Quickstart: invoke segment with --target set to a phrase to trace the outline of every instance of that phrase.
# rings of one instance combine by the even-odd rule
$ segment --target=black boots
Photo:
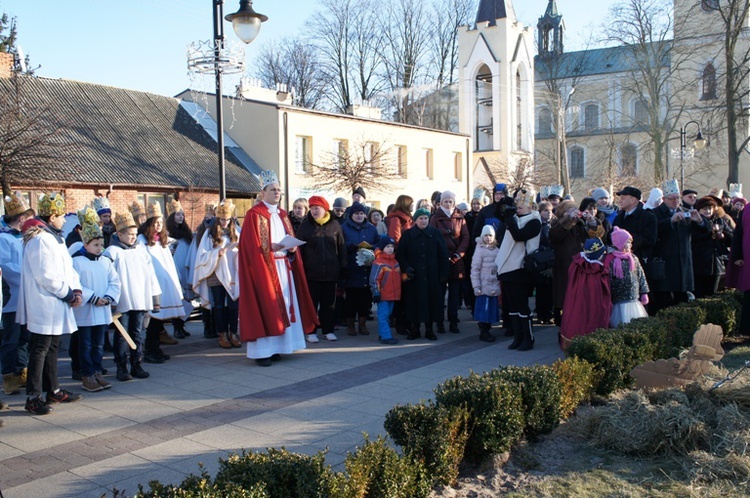
[[[175,338],[179,339],[183,339],[190,336],[190,334],[185,328],[185,320],[178,318],[173,318],[172,320],[173,330],[173,334]]]
[[[444,325],[444,322],[441,320],[437,322],[437,333],[443,334],[447,333],[446,332]]]
[[[451,320],[449,324],[449,331],[452,333],[457,334],[460,332],[458,328],[457,321],[453,320]]]
[[[410,324],[409,323],[408,330],[407,340],[412,340],[419,339],[421,336],[419,326],[420,328],[420,326],[419,322],[414,322]]]
[[[495,341],[495,337],[490,332],[491,327],[490,323],[483,322],[479,322],[479,327],[480,333],[479,340],[490,343]]]
[[[433,330],[433,322],[425,322],[425,338],[431,341],[436,341],[437,337]],[[438,330],[439,332],[442,327],[442,333],[445,333],[444,327],[442,322],[438,322],[439,325]]]
[[[202,319],[204,327],[204,337],[208,339],[213,339],[218,338],[218,334],[215,329],[214,321],[212,315],[212,311],[204,308],[200,311],[202,311]]]
[[[519,316],[521,329],[522,341],[518,347],[518,351],[525,351],[533,349],[534,343],[533,327],[532,322],[531,316]]]
[[[508,330],[512,332],[513,340],[507,348],[513,350],[518,348],[522,342],[521,320],[520,316],[516,314],[512,314],[510,317]]]

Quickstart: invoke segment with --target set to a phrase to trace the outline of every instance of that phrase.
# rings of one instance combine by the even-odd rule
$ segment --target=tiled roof
[[[215,139],[182,107],[178,99],[141,92],[75,81],[40,78],[24,78],[22,93],[34,107],[45,109],[45,119],[63,125],[65,130],[55,139],[72,146],[64,147],[64,157],[45,180],[87,184],[124,185],[138,187],[183,187],[218,190],[218,162]],[[227,192],[239,195],[260,191],[260,179],[245,166],[252,166],[253,172],[261,169],[246,153],[239,160],[227,146],[225,165]],[[0,78],[0,91],[10,91],[10,80]]]
[[[607,74],[631,71],[636,71],[638,67],[636,58],[633,50],[626,46],[611,47],[564,53],[551,58],[535,56],[535,73],[536,81],[545,81],[549,79],[575,78],[600,74]],[[668,66],[670,62],[669,53],[670,43],[664,43],[663,52],[660,58],[662,66]]]

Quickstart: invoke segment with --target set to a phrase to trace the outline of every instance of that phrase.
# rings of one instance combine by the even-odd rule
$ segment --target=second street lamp
[[[694,124],[698,126],[698,132],[693,142],[696,150],[702,150],[707,145],[708,141],[707,139],[703,138],[700,125],[697,121],[692,120],[681,127],[680,132],[680,188],[685,189],[684,180],[684,159],[686,152],[686,129],[689,125]]]

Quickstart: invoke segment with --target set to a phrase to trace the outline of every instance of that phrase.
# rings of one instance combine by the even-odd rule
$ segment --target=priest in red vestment
[[[279,207],[282,189],[274,172],[264,171],[262,175],[263,188],[260,194],[263,199],[247,212],[240,235],[238,268],[240,289],[239,296],[239,326],[240,338],[247,343],[247,356],[262,366],[268,366],[282,354],[288,354],[306,347],[304,334],[315,332],[317,324],[317,316],[310,297],[300,255],[294,247],[288,249],[277,243],[285,237],[294,233],[286,212]]]

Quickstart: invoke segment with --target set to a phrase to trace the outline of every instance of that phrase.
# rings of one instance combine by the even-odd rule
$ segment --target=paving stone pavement
[[[499,340],[490,344],[478,341],[478,329],[468,310],[460,310],[460,334],[438,335],[438,341],[402,340],[395,347],[378,344],[377,335],[350,337],[340,328],[337,342],[321,341],[264,369],[245,357],[244,349],[222,350],[214,340],[203,339],[201,322],[187,322],[191,337],[174,346],[163,347],[173,358],[162,365],[145,365],[151,378],[126,382],[115,381],[111,354],[104,357],[113,389],[85,395],[79,403],[55,407],[53,414],[33,417],[23,410],[25,395],[3,396],[11,409],[0,413],[6,427],[0,429],[0,488],[5,498],[38,497],[102,497],[117,489],[129,497],[150,480],[178,483],[190,473],[199,473],[201,466],[214,476],[220,458],[242,449],[255,450],[285,446],[288,450],[311,454],[327,448],[326,462],[341,471],[346,454],[363,442],[362,433],[385,435],[383,419],[392,406],[433,398],[432,388],[449,377],[490,370],[500,365],[549,364],[561,357],[555,327],[536,326],[536,347],[527,353],[507,350],[509,339],[494,331]],[[81,393],[80,383],[70,379],[69,358],[60,353],[61,387]],[[375,321],[367,323],[375,331]]]

